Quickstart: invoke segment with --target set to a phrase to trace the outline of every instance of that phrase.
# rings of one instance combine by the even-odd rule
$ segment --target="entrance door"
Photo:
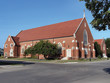
[[[66,55],[67,57],[71,57],[71,49],[67,49],[66,51]]]
[[[10,55],[12,58],[13,54],[13,49],[10,49]]]

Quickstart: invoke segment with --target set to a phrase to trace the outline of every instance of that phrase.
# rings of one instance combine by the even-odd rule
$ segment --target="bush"
[[[47,59],[51,58],[49,59],[53,59],[54,57],[54,59],[59,57],[60,53],[59,55],[59,50],[56,44],[53,44],[48,41],[43,41],[43,40],[39,42],[35,44],[36,45],[32,47],[25,50],[25,55],[31,54],[33,56],[37,55],[35,54],[42,55],[40,54],[45,55],[43,56]]]
[[[94,45],[96,57],[101,56],[102,58],[102,53],[100,45],[96,42],[95,41]]]
[[[107,56],[110,57],[110,38],[108,38],[105,40],[107,51]]]
[[[99,54],[97,58],[100,59],[103,57],[100,55]]]

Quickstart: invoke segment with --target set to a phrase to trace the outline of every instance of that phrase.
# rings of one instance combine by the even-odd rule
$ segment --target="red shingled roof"
[[[19,38],[17,37],[11,36],[13,40],[16,45],[19,45]]]
[[[104,39],[95,39],[97,40],[93,40],[96,42],[101,45]]]
[[[19,40],[20,42],[24,41],[39,40],[43,39],[56,38],[61,37],[72,36],[75,32],[77,29],[83,18],[78,19],[59,23],[45,26],[31,29],[22,31],[15,37],[19,37]]]

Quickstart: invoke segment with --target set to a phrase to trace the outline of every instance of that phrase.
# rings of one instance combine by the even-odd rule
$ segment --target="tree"
[[[107,51],[107,56],[110,57],[110,38],[108,38],[105,40]]]
[[[34,47],[29,47],[29,48],[25,50],[24,55],[25,56],[31,54],[31,56],[32,58],[35,54],[36,56],[36,53]]]
[[[39,42],[34,46],[36,53],[40,55],[40,54],[44,55],[45,58],[53,58],[54,56],[54,58],[58,57],[59,53],[58,55],[58,48],[56,44],[53,44],[48,41],[41,41]]]
[[[41,41],[35,44],[36,45],[32,47],[27,49],[26,51],[25,49],[25,55],[31,54],[34,55],[38,54],[41,55],[41,54],[45,56],[44,57],[47,59],[48,58],[58,58],[60,54],[59,55],[59,50],[57,45],[55,44],[50,43],[49,41],[45,41],[41,40]]]
[[[102,53],[100,45],[96,42],[95,41],[94,45],[96,57],[97,57],[101,56],[102,58]]]
[[[101,30],[105,30],[110,29],[110,0],[79,0],[81,1],[85,1],[85,5],[88,10],[91,11],[93,18],[94,18],[91,23],[93,28],[95,28],[95,29],[100,31]]]

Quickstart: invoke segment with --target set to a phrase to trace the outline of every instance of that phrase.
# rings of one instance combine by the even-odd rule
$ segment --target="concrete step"
[[[60,60],[68,60],[68,57],[65,57]]]

